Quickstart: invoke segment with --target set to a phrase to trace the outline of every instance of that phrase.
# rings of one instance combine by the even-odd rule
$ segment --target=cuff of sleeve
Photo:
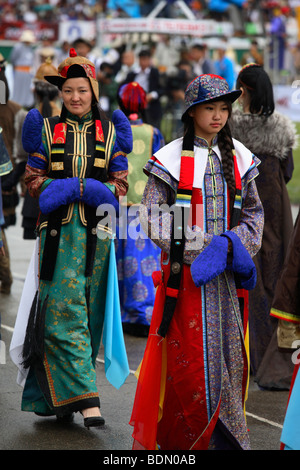
[[[41,186],[41,192],[45,190],[53,180],[54,179],[48,178],[43,182],[43,184]]]
[[[114,195],[116,192],[116,188],[113,184],[109,183],[104,183],[107,188],[108,186],[108,190],[109,188]]]

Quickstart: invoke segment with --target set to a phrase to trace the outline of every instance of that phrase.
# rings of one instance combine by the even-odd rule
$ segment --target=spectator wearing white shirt
[[[145,111],[146,117],[146,122],[159,129],[160,127],[162,116],[162,110],[160,101],[160,97],[162,93],[160,81],[160,75],[158,69],[153,66],[151,52],[147,49],[142,49],[139,53],[138,57],[139,59],[139,65],[127,75],[126,82],[127,83],[135,81],[146,91],[147,106]]]

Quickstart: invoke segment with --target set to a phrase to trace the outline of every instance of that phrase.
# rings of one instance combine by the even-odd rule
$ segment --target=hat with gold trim
[[[45,79],[50,83],[57,86],[60,90],[63,84],[67,79],[74,78],[80,78],[78,77],[88,78],[90,82],[94,96],[97,102],[99,101],[99,86],[96,77],[95,65],[91,61],[86,58],[81,56],[77,56],[75,49],[71,48],[69,53],[69,57],[64,60],[58,67],[58,71],[57,75],[45,75]]]
[[[52,74],[57,75],[58,72],[56,67],[52,64],[52,60],[49,56],[39,67],[36,72],[36,74],[34,78],[34,81],[45,81],[45,76],[48,76]]]

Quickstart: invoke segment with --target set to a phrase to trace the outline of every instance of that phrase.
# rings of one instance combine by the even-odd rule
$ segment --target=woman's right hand
[[[90,206],[97,208],[99,206],[103,204],[112,206],[118,216],[119,210],[119,203],[113,192],[103,183],[99,181],[92,178],[85,179],[85,184],[82,199],[82,201]]]

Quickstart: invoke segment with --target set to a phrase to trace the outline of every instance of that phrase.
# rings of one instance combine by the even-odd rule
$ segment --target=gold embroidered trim
[[[182,156],[191,157],[193,158],[194,157],[194,153],[193,151],[183,150],[182,151]]]
[[[94,166],[101,168],[105,168],[106,164],[106,163],[105,159],[95,158],[94,161]]]
[[[69,404],[84,399],[98,397],[98,393],[94,392],[87,393],[82,395],[72,397],[68,399],[58,401],[60,400],[56,397],[55,390],[53,380],[51,374],[50,367],[45,353],[44,358],[44,365],[48,383],[50,395],[52,400],[53,407],[57,407]]]
[[[53,171],[59,171],[64,169],[64,163],[62,162],[52,162],[51,166]]]

